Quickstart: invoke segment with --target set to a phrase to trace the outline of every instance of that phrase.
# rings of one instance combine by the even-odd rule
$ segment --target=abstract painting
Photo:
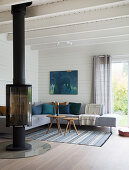
[[[69,71],[51,71],[50,74],[50,94],[70,94],[74,95],[78,94],[78,71],[76,70],[71,70]]]

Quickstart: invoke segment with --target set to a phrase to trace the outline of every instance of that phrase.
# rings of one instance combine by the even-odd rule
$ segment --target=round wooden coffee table
[[[66,117],[64,118],[63,119],[63,120],[67,120],[67,124],[66,129],[64,135],[66,134],[68,128],[69,126],[69,132],[70,134],[71,126],[71,121],[73,125],[77,135],[78,135],[78,134],[75,123],[74,124],[74,120],[78,120],[78,118],[72,117]]]
[[[66,116],[62,115],[57,115],[59,116],[55,115],[48,115],[46,116],[51,118],[51,122],[49,127],[46,133],[48,133],[53,123],[54,119],[56,120],[57,124],[58,132],[62,134],[62,132],[59,121],[60,118],[64,118]]]

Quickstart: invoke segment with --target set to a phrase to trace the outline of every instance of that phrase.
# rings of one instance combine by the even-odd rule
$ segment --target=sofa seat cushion
[[[119,121],[120,121],[120,115],[116,114],[105,114],[101,116],[96,119],[95,125],[97,126],[101,126],[116,127],[117,126]]]
[[[50,122],[50,118],[48,117],[46,116],[48,115],[42,114],[40,115],[32,115],[32,126],[28,127],[25,127],[25,130],[32,129],[33,128],[47,124],[51,123]]]
[[[79,118],[79,115],[69,114],[60,114],[63,115],[66,117],[70,117]]]
[[[5,116],[0,116],[0,119],[5,119],[7,117]]]
[[[33,127],[33,123],[38,124],[39,124],[40,121],[42,123],[40,124],[45,124],[46,121],[51,119],[46,116],[48,115],[43,114],[41,115],[33,115],[32,118],[32,125]],[[49,123],[50,123],[50,122],[49,121]]]

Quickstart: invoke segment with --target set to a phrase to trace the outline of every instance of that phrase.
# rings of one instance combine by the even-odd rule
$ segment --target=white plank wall
[[[39,101],[44,102],[57,101],[61,102],[65,101],[69,102],[69,101],[85,103],[89,103],[93,102],[93,56],[96,55],[110,54],[112,57],[113,61],[129,61],[129,42],[121,42],[117,43],[118,42],[114,43],[110,43],[87,46],[83,46],[64,48],[58,48],[41,51],[39,53],[39,87],[38,85],[39,93]],[[78,70],[78,95],[50,95],[49,92],[50,75],[50,71],[62,71],[64,70]]]
[[[6,39],[6,34],[1,34],[0,37],[0,105],[3,106],[1,105],[5,106],[6,104],[6,84],[11,84],[13,81],[13,53],[12,48],[13,50],[12,42],[8,42]],[[26,48],[26,83],[31,84],[32,84],[32,90],[33,102],[36,101],[38,101],[38,51],[32,51],[28,45]]]
[[[39,101],[48,102],[53,101],[57,101],[61,102],[65,101],[69,102],[70,101],[86,103],[87,102],[92,102],[92,97],[91,99],[92,93],[92,61],[93,57],[87,57],[86,52],[87,54],[87,52],[75,50],[76,49],[70,50],[70,51],[65,49],[66,50],[61,49],[57,49],[52,51],[47,52],[47,51],[43,53],[44,52],[39,53]],[[49,93],[50,75],[50,71],[64,71],[66,70],[78,70],[78,95],[50,95]]]
[[[29,46],[26,46],[26,56],[25,54],[26,60],[26,84],[31,84],[32,86],[32,102],[37,102],[38,100],[38,51],[32,51]]]

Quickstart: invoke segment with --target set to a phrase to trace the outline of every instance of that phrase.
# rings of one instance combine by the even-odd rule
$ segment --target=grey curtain
[[[103,55],[101,56],[94,56],[93,60],[94,62],[94,103],[97,104],[103,104],[104,108],[104,112],[107,113],[111,113],[111,56],[107,55]]]

